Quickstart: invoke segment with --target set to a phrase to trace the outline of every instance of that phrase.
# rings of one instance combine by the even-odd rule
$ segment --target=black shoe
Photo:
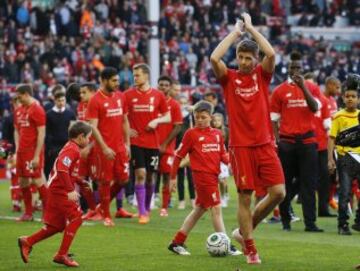
[[[356,231],[360,231],[360,223],[357,223],[353,224],[351,228]]]
[[[337,215],[335,214],[333,214],[329,212],[325,212],[323,213],[319,213],[318,216],[321,217],[337,217]]]
[[[291,225],[288,223],[284,223],[283,226],[283,230],[286,231],[291,231]]]
[[[308,232],[312,232],[317,233],[324,232],[324,230],[319,228],[315,225],[311,226],[306,226],[305,231]]]
[[[342,226],[339,226],[338,229],[338,234],[341,235],[352,235],[351,231],[350,230],[348,225],[346,224]]]

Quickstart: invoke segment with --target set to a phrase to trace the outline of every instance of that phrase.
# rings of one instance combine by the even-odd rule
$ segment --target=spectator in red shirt
[[[260,264],[261,261],[257,252],[253,238],[253,230],[285,197],[284,178],[280,162],[277,156],[273,142],[273,135],[271,127],[268,96],[268,89],[275,66],[275,52],[271,45],[255,28],[252,24],[250,15],[243,13],[243,21],[238,21],[231,33],[226,36],[213,52],[210,59],[214,73],[222,86],[227,107],[229,130],[229,146],[230,160],[238,191],[238,221],[240,226],[239,230],[234,231],[234,236],[242,245],[249,264]],[[228,69],[221,59],[237,39],[244,35],[245,31],[252,35],[256,42],[245,39],[238,44],[236,51],[236,58],[238,65],[238,70]],[[260,185],[267,189],[268,195],[256,205],[253,213],[250,208],[253,191]],[[258,45],[265,55],[264,59],[259,64],[259,50]]]

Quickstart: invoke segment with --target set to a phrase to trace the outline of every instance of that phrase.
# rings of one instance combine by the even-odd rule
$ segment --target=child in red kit
[[[30,253],[33,245],[57,233],[64,231],[64,236],[59,250],[52,260],[56,263],[63,264],[70,267],[76,267],[80,265],[68,256],[68,251],[78,229],[82,223],[82,213],[78,203],[79,195],[75,190],[75,181],[71,176],[76,164],[80,157],[80,149],[84,147],[89,143],[89,139],[91,135],[91,128],[88,124],[78,121],[69,127],[69,140],[60,152],[55,162],[49,177],[48,186],[48,201],[45,208],[44,221],[44,226],[42,229],[30,236],[23,236],[18,239],[18,244],[20,248],[20,252],[23,262],[28,263]]]
[[[209,208],[210,209],[214,231],[226,233],[222,216],[220,196],[218,185],[218,176],[220,172],[220,162],[228,163],[228,155],[225,149],[223,136],[220,130],[210,127],[212,116],[213,107],[209,102],[203,101],[199,101],[194,107],[195,127],[186,132],[176,154],[171,172],[170,189],[175,190],[177,170],[182,159],[189,153],[190,161],[196,193],[195,207],[187,217],[180,229],[175,236],[168,248],[171,251],[180,255],[191,255],[185,248],[184,243],[190,232],[197,222]],[[232,246],[229,252],[230,255],[239,255],[242,253]]]

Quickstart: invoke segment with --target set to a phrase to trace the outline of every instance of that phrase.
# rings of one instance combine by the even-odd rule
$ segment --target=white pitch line
[[[16,221],[17,217],[7,216],[0,216],[0,220],[9,220]],[[93,223],[84,221],[82,225],[89,226],[93,226],[97,224]],[[39,218],[34,218],[34,221],[37,222],[41,222],[43,221]]]

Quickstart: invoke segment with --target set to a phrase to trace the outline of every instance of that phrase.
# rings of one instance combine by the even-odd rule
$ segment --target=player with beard
[[[128,167],[130,138],[129,140],[129,124],[127,116],[127,107],[123,93],[118,91],[119,85],[119,79],[117,70],[111,67],[107,67],[102,70],[100,77],[101,87],[94,96],[90,99],[86,113],[86,118],[90,123],[93,129],[93,135],[96,141],[94,151],[97,158],[96,167],[96,173],[99,184],[100,204],[105,226],[115,226],[110,214],[110,201],[115,197],[122,187],[126,185],[129,176]]]

